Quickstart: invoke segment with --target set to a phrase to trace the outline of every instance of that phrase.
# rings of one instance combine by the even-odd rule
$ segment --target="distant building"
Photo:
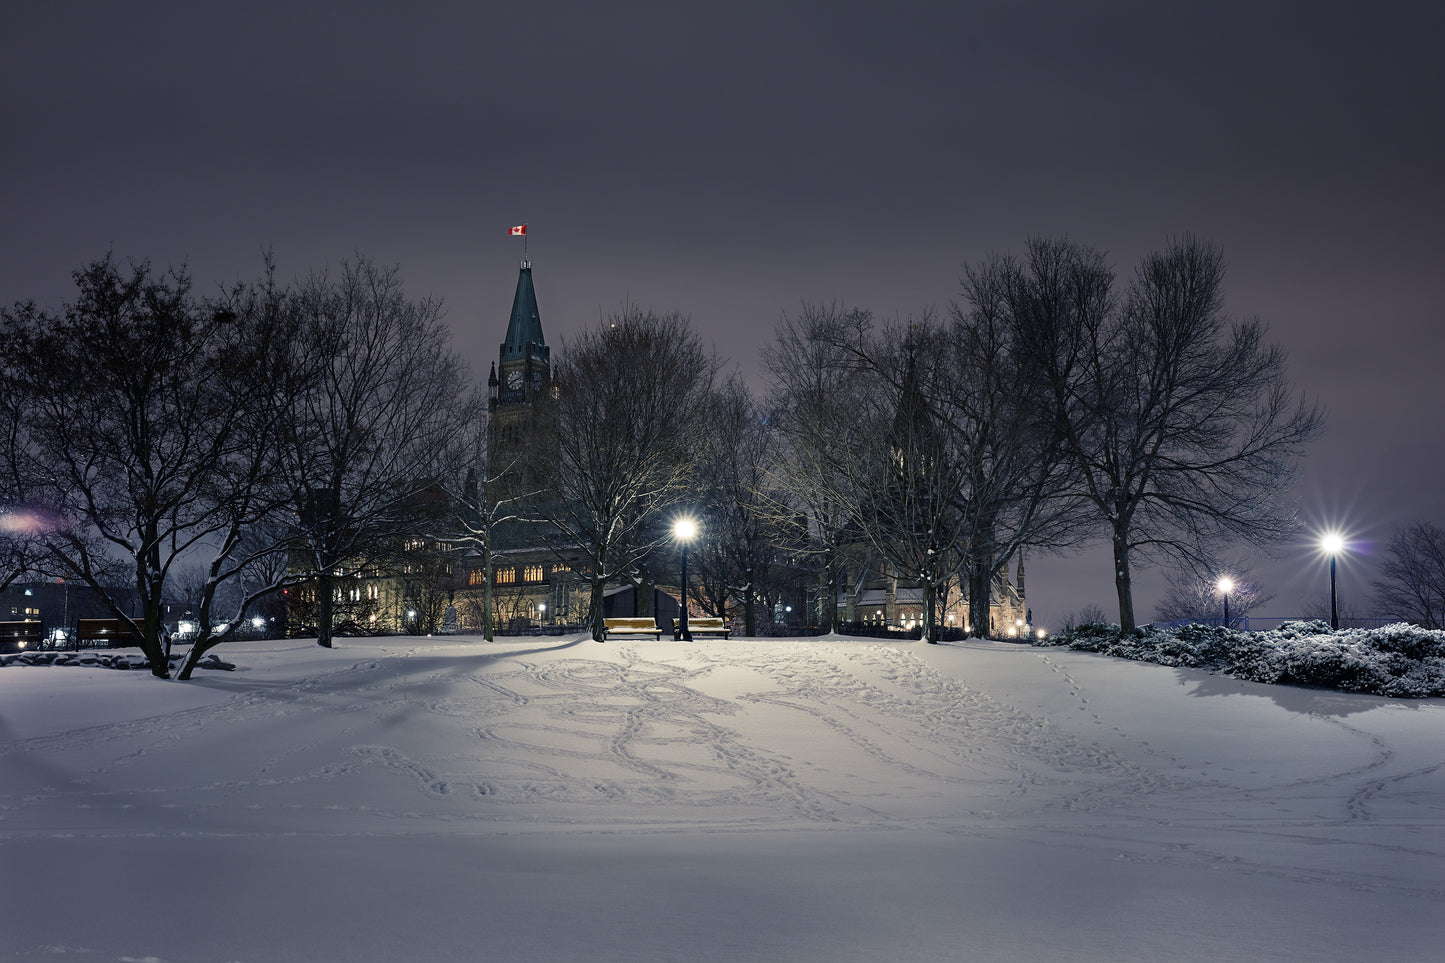
[[[44,637],[51,640],[58,632],[70,639],[79,619],[114,619],[114,613],[103,597],[85,584],[60,580],[14,582],[0,590],[0,622],[39,621]],[[137,612],[134,589],[123,586],[109,588],[109,593],[126,613]]]

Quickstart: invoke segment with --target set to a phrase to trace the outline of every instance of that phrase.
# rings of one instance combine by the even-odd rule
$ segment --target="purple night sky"
[[[554,347],[624,302],[688,312],[706,340],[755,382],[779,315],[805,300],[846,300],[889,318],[945,308],[958,295],[960,266],[1038,235],[1066,235],[1107,250],[1123,282],[1139,256],[1187,230],[1219,242],[1230,265],[1225,295],[1232,314],[1261,317],[1290,354],[1296,386],[1328,408],[1328,427],[1305,464],[1295,493],[1311,530],[1340,525],[1355,548],[1340,564],[1341,598],[1365,616],[1373,559],[1394,526],[1418,519],[1445,525],[1439,406],[1445,271],[1445,192],[1441,176],[1445,15],[1429,4],[1237,3],[550,3],[21,4],[6,13],[0,33],[6,148],[0,158],[0,302],[69,298],[69,272],[104,253],[188,265],[199,290],[257,274],[269,246],[287,278],[359,253],[400,266],[411,293],[442,296],[459,348],[483,377],[503,335],[522,245],[506,228],[527,222],[543,324]],[[1095,550],[1071,559],[1030,558],[1029,598],[1042,625],[1091,602],[1113,611],[1108,554]],[[1254,566],[1275,599],[1262,614],[1291,614],[1327,588],[1326,563],[1304,542]],[[1152,615],[1157,577],[1141,572],[1135,598],[1141,619]]]

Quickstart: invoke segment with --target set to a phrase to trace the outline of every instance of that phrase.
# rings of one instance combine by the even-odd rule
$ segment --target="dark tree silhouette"
[[[1209,546],[1234,539],[1257,545],[1276,543],[1295,529],[1295,516],[1284,498],[1305,447],[1323,424],[1320,409],[1292,395],[1283,348],[1265,343],[1265,326],[1254,320],[1233,324],[1222,309],[1223,257],[1215,245],[1187,236],[1142,259],[1122,305],[1114,311],[1104,285],[1109,275],[1096,251],[1068,242],[1036,240],[1029,243],[1029,271],[1036,277],[1087,277],[1087,284],[1043,284],[1062,295],[1024,318],[1032,362],[1047,380],[1053,415],[1078,474],[1081,494],[1091,502],[1111,539],[1121,627],[1135,628],[1131,571],[1136,558],[1160,555],[1204,560]]]
[[[702,428],[718,364],[704,349],[686,317],[678,313],[659,315],[630,308],[564,345],[564,357],[553,369],[554,391],[539,402],[541,444],[556,455],[550,483],[539,510],[554,529],[554,543],[577,561],[577,572],[589,581],[592,638],[602,641],[605,630],[603,605],[606,586],[636,570],[652,549],[665,542],[667,527],[659,523],[689,490],[703,441],[696,435]]]
[[[1378,579],[1373,582],[1375,600],[1381,611],[1416,623],[1426,628],[1435,629],[1445,628],[1445,531],[1429,522],[1418,521],[1393,531]]]
[[[342,264],[337,276],[314,275],[298,287],[294,303],[302,331],[294,346],[303,369],[317,361],[321,376],[292,402],[292,430],[282,447],[285,476],[294,509],[293,574],[302,575],[315,587],[318,645],[332,646],[332,606],[341,587],[336,580],[375,566],[406,539],[449,528],[453,514],[445,494],[447,483],[461,473],[482,408],[466,366],[452,350],[438,301],[407,298],[397,268],[379,268],[364,258]]]

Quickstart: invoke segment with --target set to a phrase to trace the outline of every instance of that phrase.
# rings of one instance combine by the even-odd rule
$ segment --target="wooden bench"
[[[688,621],[688,630],[691,635],[720,635],[724,638],[730,638],[730,628],[724,619],[715,617],[690,617]]]
[[[139,641],[132,633],[128,623],[118,619],[78,619],[76,637],[77,643],[96,642],[104,642],[109,647],[123,647],[139,645]]]
[[[612,618],[605,618],[605,636],[610,637],[615,634],[620,635],[651,635],[655,638],[660,638],[661,630],[657,625],[655,619],[651,617],[622,617]]]

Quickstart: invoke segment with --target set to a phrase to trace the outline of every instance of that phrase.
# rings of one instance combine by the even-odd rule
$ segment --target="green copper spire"
[[[545,343],[532,278],[531,261],[525,258],[521,263],[520,272],[505,341],[501,346],[500,357],[501,362],[531,358],[543,361],[549,361],[549,349]]]

